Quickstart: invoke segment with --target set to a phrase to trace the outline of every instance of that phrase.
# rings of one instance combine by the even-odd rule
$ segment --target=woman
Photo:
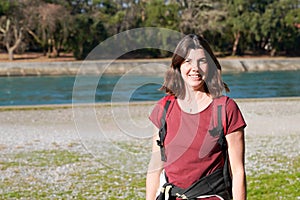
[[[179,43],[176,48],[172,58],[172,63],[170,68],[165,75],[165,80],[162,88],[168,95],[160,100],[153,110],[149,118],[156,127],[155,134],[153,138],[152,156],[149,165],[146,184],[146,200],[152,200],[156,199],[157,193],[160,189],[161,172],[164,171],[165,177],[168,181],[164,187],[159,198],[180,199],[185,199],[187,194],[174,191],[182,191],[194,184],[200,182],[211,177],[227,168],[227,158],[230,165],[230,176],[232,179],[232,186],[229,190],[224,173],[219,177],[213,180],[204,181],[213,183],[193,190],[197,193],[197,198],[206,199],[231,199],[231,194],[235,200],[242,200],[246,199],[246,182],[244,164],[244,130],[246,124],[240,111],[236,103],[231,99],[222,95],[223,90],[229,91],[228,86],[221,80],[221,67],[208,44],[202,37],[192,34],[184,37]],[[224,110],[222,120],[218,121],[215,112],[217,105]],[[219,130],[220,134],[212,134],[216,121],[220,122],[221,126]],[[164,129],[166,132],[165,139],[160,138],[158,132],[163,127],[167,127]],[[169,99],[171,105],[167,108],[164,106]],[[223,134],[225,137],[223,144],[219,143]],[[164,117],[166,126],[162,125]],[[225,151],[221,148],[225,144]],[[223,108],[220,102],[224,102]]]

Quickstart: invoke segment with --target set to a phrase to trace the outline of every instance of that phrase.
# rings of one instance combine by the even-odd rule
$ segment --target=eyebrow
[[[196,61],[201,61],[206,60],[206,57],[203,57],[199,59]],[[189,60],[187,61],[192,60],[192,59],[188,57],[184,59],[186,60],[184,61]]]

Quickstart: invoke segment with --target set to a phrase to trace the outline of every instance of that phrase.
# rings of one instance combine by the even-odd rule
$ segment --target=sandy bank
[[[84,74],[122,74],[126,73],[155,75],[156,74],[165,72],[170,64],[170,59],[153,59],[149,60],[143,59],[141,60],[134,60],[100,61],[87,61],[79,62],[81,61],[51,62],[0,62],[0,76],[29,76],[52,75],[76,75],[77,73]],[[258,58],[244,58],[242,59],[219,59],[224,72],[234,72],[257,71],[267,71],[290,70],[300,70],[300,58],[278,58],[274,59]]]

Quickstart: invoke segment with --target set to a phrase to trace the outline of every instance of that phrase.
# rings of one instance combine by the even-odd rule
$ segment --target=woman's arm
[[[246,194],[246,179],[244,162],[245,156],[245,151],[244,132],[244,128],[241,128],[225,136],[228,144],[228,151],[230,163],[232,174],[232,187],[233,199],[236,200],[245,200],[247,195]]]
[[[155,200],[156,198],[156,193],[158,189],[159,186],[160,176],[161,173],[163,168],[163,163],[161,160],[160,149],[156,142],[159,138],[158,134],[158,130],[156,127],[155,135],[153,136],[152,153],[152,154],[150,162],[148,168],[146,180],[146,200]]]

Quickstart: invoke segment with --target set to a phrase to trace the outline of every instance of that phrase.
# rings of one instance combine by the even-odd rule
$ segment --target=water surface
[[[158,90],[163,82],[163,77],[153,76],[102,76],[101,78],[94,76],[88,76],[80,78],[81,83],[76,85],[76,96],[73,95],[74,84],[76,77],[72,76],[20,77],[0,77],[0,105],[28,105],[51,104],[68,104],[73,102],[78,103],[101,102],[147,101],[148,100],[155,101],[164,96],[164,93]],[[295,97],[300,96],[300,70],[296,71],[255,72],[232,73],[223,75],[223,79],[229,86],[231,90],[227,95],[233,98],[255,98],[278,97]]]

